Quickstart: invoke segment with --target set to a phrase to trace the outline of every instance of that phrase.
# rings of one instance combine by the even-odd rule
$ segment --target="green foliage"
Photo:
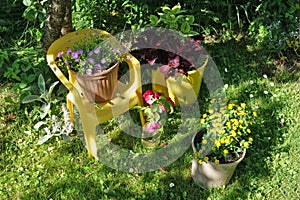
[[[195,19],[196,18],[192,15],[188,15],[186,14],[187,10],[185,10],[181,9],[181,7],[179,3],[178,4],[171,8],[166,5],[161,7],[162,12],[157,14],[160,16],[158,17],[155,15],[150,15],[149,19],[150,21],[150,25],[155,26],[162,26],[162,27],[174,30],[179,31],[185,35],[187,36],[191,36],[198,35],[199,33],[193,30],[193,27],[197,25],[194,23]]]
[[[23,98],[22,103],[30,103],[35,101],[39,101],[43,104],[42,105],[40,108],[40,117],[41,119],[45,118],[49,113],[50,116],[51,112],[51,104],[53,103],[52,94],[53,91],[55,86],[60,82],[58,81],[57,81],[51,84],[48,90],[46,89],[44,77],[40,74],[38,78],[38,81],[39,95],[29,95]]]
[[[47,126],[43,129],[46,134],[42,137],[39,140],[37,144],[41,145],[53,137],[62,136],[64,140],[64,141],[69,142],[71,141],[69,134],[72,133],[73,129],[73,123],[70,122],[70,116],[66,107],[63,103],[61,109],[63,113],[59,113],[61,114],[59,116],[53,115],[52,116],[45,119],[45,121],[41,121],[36,124],[35,123],[34,129],[38,130],[43,126]]]

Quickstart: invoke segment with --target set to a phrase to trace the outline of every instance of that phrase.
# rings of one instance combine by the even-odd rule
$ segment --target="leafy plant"
[[[36,101],[38,101],[42,103],[42,105],[40,108],[40,118],[42,119],[46,117],[48,113],[50,116],[50,112],[51,104],[53,101],[52,97],[52,93],[54,88],[59,82],[60,81],[57,81],[51,84],[48,90],[47,91],[45,81],[43,75],[40,74],[38,78],[38,86],[40,94],[41,95],[29,95],[23,98],[22,103],[30,103]]]
[[[257,116],[256,112],[252,112],[248,109],[246,104],[244,103],[237,104],[233,103],[229,103],[227,106],[227,100],[219,101],[219,102],[215,99],[211,100],[212,106],[208,111],[209,112],[203,114],[200,120],[201,127],[202,127],[206,130],[202,137],[201,141],[197,141],[197,144],[196,144],[198,152],[196,152],[194,156],[198,159],[198,163],[201,164],[204,162],[211,161],[217,164],[235,161],[234,158],[239,158],[239,154],[243,151],[244,148],[249,148],[249,147],[253,140],[250,128],[253,123],[254,118]]]
[[[192,15],[184,14],[188,11],[181,9],[181,7],[179,3],[178,4],[171,8],[167,6],[166,5],[161,7],[162,11],[162,12],[158,13],[159,17],[155,15],[150,15],[149,19],[150,21],[150,25],[157,26],[162,26],[162,27],[174,30],[179,31],[185,35],[188,36],[192,36],[200,34],[192,29],[195,25],[196,27],[198,25],[194,23],[196,18]]]
[[[38,142],[39,146],[40,145],[44,143],[48,140],[53,137],[62,136],[65,142],[70,142],[70,138],[69,134],[72,133],[73,129],[73,124],[70,120],[70,116],[66,107],[63,103],[61,108],[63,113],[63,120],[61,120],[61,116],[52,115],[50,119],[50,117],[43,121],[38,122],[34,127],[35,129],[39,130],[41,126],[42,126],[46,125],[47,126],[43,129],[46,134],[46,135],[40,138]]]

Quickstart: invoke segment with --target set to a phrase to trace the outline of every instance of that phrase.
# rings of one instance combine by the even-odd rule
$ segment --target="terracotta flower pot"
[[[88,99],[91,102],[99,103],[111,100],[113,97],[114,91],[118,81],[118,74],[119,62],[118,62],[110,68],[101,72],[96,73],[92,75],[80,75],[75,73],[76,79],[78,83],[82,89],[84,97]]]
[[[200,185],[201,187],[206,189],[209,188],[219,187],[227,184],[230,180],[238,164],[242,161],[245,156],[246,152],[245,148],[242,154],[242,155],[239,159],[234,162],[222,164],[216,164],[210,161],[199,164],[197,160],[193,158],[192,164],[192,168],[191,175],[195,183]],[[192,140],[192,146],[194,153],[196,153],[196,149],[195,138],[198,136],[199,139],[199,134],[203,134],[201,132],[197,132],[199,133],[195,134]]]

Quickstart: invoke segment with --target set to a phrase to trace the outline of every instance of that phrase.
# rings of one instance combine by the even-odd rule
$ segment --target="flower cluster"
[[[145,117],[146,122],[144,126],[144,130],[148,133],[154,133],[160,129],[162,128],[162,120],[164,120],[163,115],[164,114],[168,113],[172,113],[173,111],[174,102],[168,97],[165,97],[161,95],[161,94],[157,92],[153,92],[152,90],[148,90],[144,92],[143,97],[144,100],[147,105],[147,106],[141,108],[141,110],[143,110]]]
[[[114,65],[118,61],[121,59],[121,55],[125,54],[126,50],[125,48],[121,48],[118,44],[104,38],[96,32],[94,35],[90,35],[80,42],[75,44],[66,51],[68,52],[59,52],[57,56],[56,64],[62,69],[66,69],[70,69],[82,75],[91,75],[104,70],[108,69]]]
[[[206,131],[203,135],[201,139],[201,143],[197,145],[197,151],[194,156],[198,159],[198,163],[201,164],[208,161],[214,162],[216,164],[229,162],[233,162],[237,158],[238,158],[245,148],[249,148],[253,140],[250,127],[258,113],[252,112],[248,109],[246,104],[242,103],[238,104],[232,103],[227,104],[227,100],[216,104],[217,100],[212,100],[212,105],[219,105],[217,106],[212,106],[217,109],[209,109],[208,112],[203,114],[200,120],[200,124],[203,129],[204,127]]]
[[[189,71],[194,70],[199,66],[201,66],[201,61],[203,63],[204,57],[200,55],[207,55],[207,53],[200,44],[200,39],[195,37],[195,39],[191,38],[183,37],[167,30],[161,29],[149,29],[151,30],[146,30],[141,34],[145,37],[140,37],[137,42],[134,46],[138,47],[139,49],[134,50],[130,53],[139,60],[141,64],[148,64],[154,67],[158,66],[154,64],[160,64],[160,71],[164,74],[165,78],[172,77],[176,77],[177,73],[183,74],[187,76]]]

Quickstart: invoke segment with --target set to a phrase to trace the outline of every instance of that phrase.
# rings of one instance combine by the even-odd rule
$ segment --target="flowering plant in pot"
[[[185,37],[176,32],[161,28],[146,29],[140,34],[144,37],[139,37],[133,45],[131,53],[133,55],[139,60],[142,65],[147,64],[152,70],[152,76],[153,88],[154,90],[162,93],[167,96],[170,96],[172,100],[176,103],[184,101],[186,94],[189,103],[194,101],[198,95],[200,88],[204,69],[208,61],[208,55],[207,53],[200,44],[200,40],[191,38]],[[194,98],[190,97],[188,96],[193,96]]]
[[[200,120],[200,125],[202,129],[193,137],[192,144],[194,155],[192,170],[192,176],[195,182],[200,184],[202,187],[207,188],[224,185],[229,182],[238,163],[245,157],[246,149],[250,147],[253,140],[251,133],[251,127],[257,114],[249,109],[245,103],[235,104],[237,103],[227,103],[227,101],[220,102],[212,99],[212,107],[207,112],[203,114]]]
[[[164,125],[166,119],[166,115],[173,112],[173,109],[174,103],[169,97],[165,97],[159,93],[151,90],[147,90],[143,93],[143,97],[145,104],[146,102],[146,106],[142,107],[137,107],[142,110],[144,114],[145,120],[146,121],[143,127],[143,137],[142,142],[144,146],[149,147],[154,147],[159,144],[160,140],[160,137],[163,131],[163,123]]]
[[[61,69],[64,74],[69,73],[71,80],[74,75],[79,84],[83,89],[84,96],[91,102],[100,103],[111,99],[116,84],[118,80],[118,72],[119,64],[123,61],[126,49],[121,46],[116,40],[112,40],[108,35],[95,31],[94,32],[87,34],[83,30],[83,32],[78,31],[77,36],[81,39],[71,43],[67,50],[59,52],[55,61],[57,66]],[[69,37],[67,35],[62,37]]]

